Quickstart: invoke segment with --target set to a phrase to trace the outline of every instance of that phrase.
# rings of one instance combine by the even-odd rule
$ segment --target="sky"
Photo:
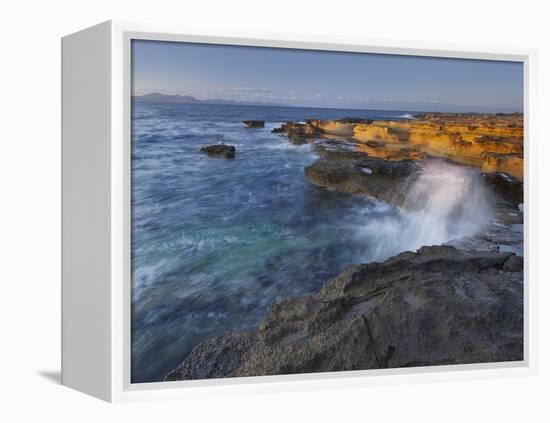
[[[170,94],[191,95],[199,99],[216,99],[281,103],[293,106],[420,111],[512,112],[523,110],[523,63],[394,55],[354,53],[200,44],[158,41],[134,40],[132,44],[132,88],[134,96],[155,92]]]

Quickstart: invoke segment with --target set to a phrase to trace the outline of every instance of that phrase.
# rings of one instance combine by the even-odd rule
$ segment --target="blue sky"
[[[239,101],[277,102],[295,106],[432,111],[468,111],[507,112],[523,110],[523,67],[521,63],[371,54],[364,54],[182,43],[134,40],[132,46],[133,94],[138,95],[156,92],[167,94],[192,95],[200,99],[223,99]]]

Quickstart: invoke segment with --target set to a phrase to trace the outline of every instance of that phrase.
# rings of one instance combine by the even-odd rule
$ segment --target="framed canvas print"
[[[63,310],[62,383],[109,401],[232,392],[260,391],[527,374],[534,372],[534,257],[529,251],[535,214],[532,122],[533,52],[527,50],[414,43],[265,34],[239,36],[110,21],[63,38]]]

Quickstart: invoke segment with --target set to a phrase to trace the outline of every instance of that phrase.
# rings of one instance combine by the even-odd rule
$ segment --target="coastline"
[[[480,114],[422,113],[414,119],[379,121],[365,119],[307,120],[303,123],[291,122],[273,130],[297,144],[314,142],[319,159],[303,170],[310,183],[320,188],[356,195],[366,195],[398,207],[415,208],[406,195],[410,186],[426,175],[426,168],[433,164],[473,170],[491,195],[493,214],[491,224],[478,233],[438,245],[422,246],[414,252],[406,251],[382,261],[353,266],[325,283],[317,293],[275,304],[255,331],[230,332],[198,344],[175,370],[169,373],[164,380],[177,380],[445,364],[521,360],[523,356],[523,271],[522,247],[523,159],[523,127],[521,114]]]

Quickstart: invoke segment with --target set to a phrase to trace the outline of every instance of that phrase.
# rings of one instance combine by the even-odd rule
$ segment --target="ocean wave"
[[[310,143],[297,145],[285,139],[274,143],[265,144],[265,148],[271,150],[287,150],[291,151],[312,152],[312,144]]]

